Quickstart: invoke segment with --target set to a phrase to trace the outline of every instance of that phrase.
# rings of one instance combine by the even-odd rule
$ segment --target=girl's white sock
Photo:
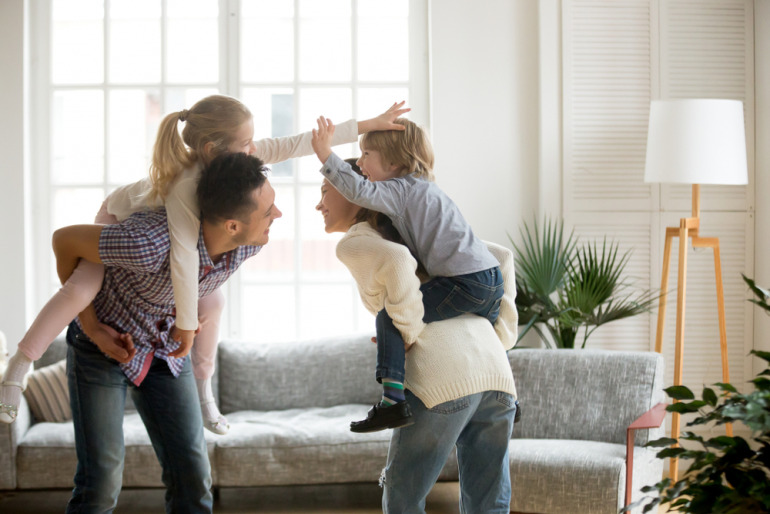
[[[198,391],[202,415],[205,427],[215,433],[221,434],[226,433],[229,426],[226,419],[219,410],[214,397],[213,392],[211,378],[204,379],[196,379],[196,383]]]
[[[9,360],[7,368],[2,378],[2,382],[6,383],[10,382],[23,383],[24,378],[33,362],[18,350],[15,355]],[[22,389],[16,386],[4,385],[0,384],[0,403],[6,406],[18,408],[21,399]],[[13,421],[13,419],[3,419],[4,422],[8,422]]]

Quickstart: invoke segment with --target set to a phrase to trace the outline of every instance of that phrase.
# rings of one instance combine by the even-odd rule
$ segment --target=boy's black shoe
[[[390,406],[385,407],[378,403],[373,406],[369,411],[366,419],[359,421],[353,421],[350,425],[351,432],[361,433],[378,431],[390,428],[397,428],[407,426],[414,423],[410,409],[406,401],[403,401]]]

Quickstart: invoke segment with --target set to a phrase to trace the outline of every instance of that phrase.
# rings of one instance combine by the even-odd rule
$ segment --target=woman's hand
[[[321,163],[325,163],[328,159],[332,152],[331,148],[331,144],[335,129],[335,127],[331,120],[322,116],[317,119],[318,129],[312,129],[312,137],[311,144],[315,152]]]
[[[401,131],[405,130],[405,126],[393,122],[402,115],[412,110],[409,108],[404,108],[405,101],[394,103],[388,110],[376,117],[371,119],[362,121],[358,123],[358,134],[374,131],[393,130]]]

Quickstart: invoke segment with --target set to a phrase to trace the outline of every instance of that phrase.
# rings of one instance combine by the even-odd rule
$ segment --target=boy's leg
[[[67,371],[78,461],[72,495],[67,507],[67,512],[112,512],[116,505],[121,488],[125,452],[123,434],[123,425],[127,380],[117,363],[109,359],[72,323],[67,333]]]
[[[397,429],[393,433],[388,453],[387,462],[382,474],[381,483],[383,490],[382,508],[384,513],[424,513],[425,499],[438,478],[443,467],[465,425],[478,402],[472,395],[438,405],[428,410],[417,397],[408,391],[407,400],[413,413],[415,423],[411,426]]]
[[[509,442],[512,434],[515,411],[515,403],[512,396],[506,393],[495,391],[480,393],[481,398],[478,406],[457,441],[457,449],[461,494],[461,512],[509,513],[511,498],[510,467],[508,455]]]
[[[219,333],[219,326],[221,315],[225,302],[224,296],[218,288],[210,294],[199,299],[198,308],[201,329],[195,338],[191,353],[192,364],[197,386],[204,427],[212,432],[222,435],[229,431],[229,425],[227,420],[218,409],[212,388],[212,376],[214,372]]]
[[[466,313],[478,314],[489,319],[491,323],[495,323],[499,314],[500,303],[504,292],[502,277],[499,268],[495,267],[479,272],[453,277],[435,277],[421,286],[425,311],[423,320],[427,323],[456,317]]]
[[[384,308],[378,314],[376,318],[377,356],[376,379],[383,384],[383,395],[381,401],[373,406],[365,420],[351,422],[350,429],[354,432],[369,432],[406,426],[412,423],[410,411],[404,397],[405,353],[404,342],[400,333]]]
[[[196,386],[189,359],[187,359],[179,377],[174,377],[164,360],[155,358],[152,363],[149,372],[140,386],[132,391],[132,397],[147,430],[163,470],[162,479],[167,488],[166,495],[166,512],[207,513],[212,512],[213,498],[211,492],[211,472],[200,409],[197,399]]]

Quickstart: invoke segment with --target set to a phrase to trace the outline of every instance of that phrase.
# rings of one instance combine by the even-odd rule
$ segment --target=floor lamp
[[[661,354],[672,238],[679,238],[679,249],[675,346],[674,385],[681,385],[684,353],[684,335],[688,238],[692,241],[693,248],[709,248],[713,250],[718,309],[723,382],[729,382],[724,300],[718,237],[700,237],[700,184],[747,184],[748,179],[743,106],[741,101],[716,99],[689,99],[685,100],[656,100],[651,102],[644,182],[692,184],[692,217],[681,218],[679,226],[666,229],[655,351]],[[680,432],[680,417],[678,413],[672,413],[671,437],[678,438]],[[678,459],[670,458],[670,477],[676,482],[678,475]],[[732,436],[732,426],[727,425],[727,433]]]

